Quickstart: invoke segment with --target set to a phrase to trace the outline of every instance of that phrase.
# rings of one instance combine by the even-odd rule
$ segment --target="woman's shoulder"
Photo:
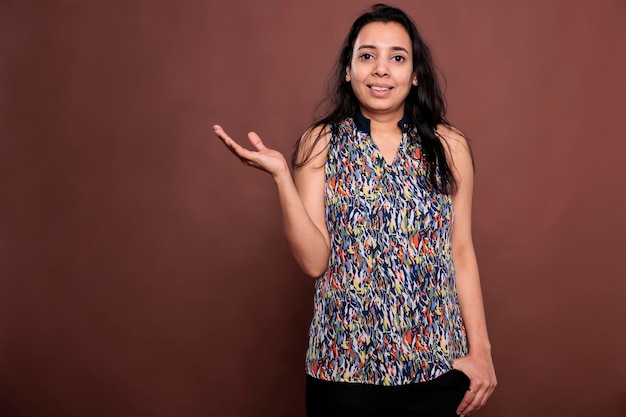
[[[466,137],[461,131],[454,127],[450,125],[441,123],[435,127],[435,133],[438,138],[447,145],[454,148],[459,147],[468,147],[469,145],[468,141]]]
[[[331,140],[332,132],[332,125],[326,124],[318,124],[307,129],[298,141],[296,146],[295,159],[294,161],[298,167],[311,164],[318,166],[321,162],[323,166],[326,159],[328,146]]]
[[[451,154],[453,157],[457,155],[462,154],[469,156],[471,158],[472,153],[470,143],[467,137],[459,130],[453,126],[446,124],[438,124],[435,129],[435,134],[441,141],[447,154]]]
[[[327,146],[331,138],[334,127],[330,124],[318,124],[311,127],[305,131],[300,140],[302,146],[307,147],[311,147],[316,148],[322,146],[322,147]]]
[[[300,146],[309,149],[313,146],[313,151],[322,149],[328,146],[332,142],[341,139],[344,135],[349,134],[354,131],[356,125],[353,117],[349,117],[337,122],[321,122],[314,125],[308,129],[302,136],[300,140]]]
[[[448,162],[457,171],[464,166],[469,166],[473,168],[473,155],[469,140],[461,131],[450,125],[446,124],[438,124],[435,129],[435,133],[436,135],[442,143]]]

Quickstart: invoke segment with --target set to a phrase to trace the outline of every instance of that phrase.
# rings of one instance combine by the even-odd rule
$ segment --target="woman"
[[[296,260],[306,274],[316,278],[315,305],[306,360],[307,382],[307,412],[309,416],[383,415],[388,416],[465,416],[485,405],[496,384],[484,312],[477,263],[470,234],[473,164],[468,141],[446,121],[444,100],[436,79],[431,55],[411,19],[402,11],[379,3],[356,19],[345,41],[335,71],[335,78],[326,101],[329,111],[309,129],[298,142],[292,160],[294,168],[293,178],[283,155],[266,147],[256,133],[248,134],[255,151],[245,149],[228,136],[220,126],[214,126],[216,134],[232,152],[246,164],[269,172],[275,181],[282,210],[285,233]]]

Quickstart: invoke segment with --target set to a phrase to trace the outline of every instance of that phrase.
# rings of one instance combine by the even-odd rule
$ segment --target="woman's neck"
[[[403,118],[404,114],[404,108],[396,112],[379,114],[361,110],[362,115],[369,120],[370,133],[373,135],[379,135],[383,136],[394,135],[402,131],[401,130],[398,124]]]

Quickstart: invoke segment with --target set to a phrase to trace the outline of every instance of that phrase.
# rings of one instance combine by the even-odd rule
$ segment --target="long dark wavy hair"
[[[355,20],[343,44],[325,95],[316,109],[322,114],[311,126],[311,130],[322,127],[313,143],[301,139],[297,142],[292,158],[292,166],[301,167],[311,159],[314,146],[321,138],[325,129],[356,115],[360,107],[350,83],[345,81],[345,72],[351,61],[355,41],[361,29],[366,25],[373,22],[394,22],[403,26],[411,39],[413,56],[413,70],[419,84],[412,87],[405,101],[405,113],[416,133],[410,136],[411,141],[420,143],[426,163],[428,183],[437,191],[446,194],[452,194],[456,191],[457,185],[454,176],[446,159],[443,142],[435,135],[435,127],[440,124],[449,125],[446,116],[446,103],[438,79],[430,50],[418,31],[416,25],[408,15],[399,9],[383,4],[376,4]]]

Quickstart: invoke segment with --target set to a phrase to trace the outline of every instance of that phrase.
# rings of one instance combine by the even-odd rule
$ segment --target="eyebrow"
[[[409,51],[405,48],[400,46],[392,46],[391,49],[395,51],[403,51],[407,53],[408,55]],[[374,45],[363,45],[359,46],[358,50],[365,49],[379,49]]]

